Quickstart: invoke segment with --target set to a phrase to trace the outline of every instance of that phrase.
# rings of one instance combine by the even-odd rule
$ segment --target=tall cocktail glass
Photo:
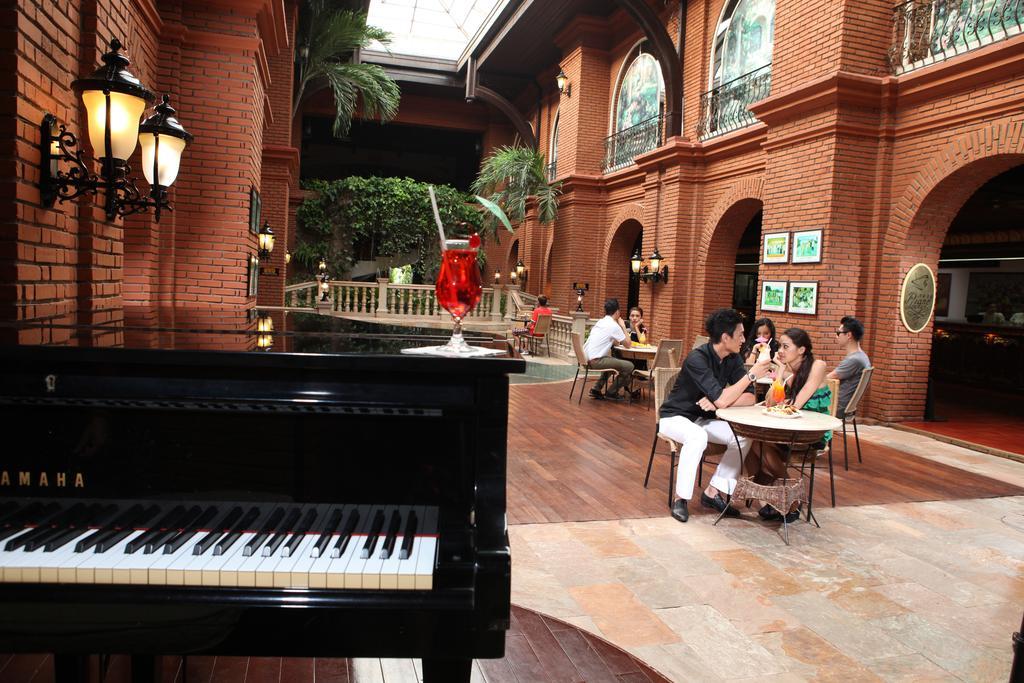
[[[441,255],[441,263],[436,285],[436,293],[439,304],[451,314],[454,324],[452,338],[440,350],[450,353],[472,353],[472,348],[465,341],[462,334],[462,319],[479,303],[482,293],[481,271],[477,265],[477,249],[470,246],[470,239],[445,239],[445,249]]]

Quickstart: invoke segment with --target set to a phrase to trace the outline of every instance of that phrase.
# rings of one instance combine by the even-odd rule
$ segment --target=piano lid
[[[444,317],[426,318],[413,327],[379,323],[372,319],[356,320],[296,310],[194,306],[179,305],[162,307],[134,305],[92,313],[91,317],[81,314],[39,320],[14,322],[0,321],[0,348],[46,346],[221,352],[232,353],[386,356],[399,356],[403,348],[444,344],[450,336],[451,329]],[[504,329],[498,324],[493,332],[465,331],[467,341],[475,345],[505,348]],[[506,372],[522,371],[523,361],[516,361]]]

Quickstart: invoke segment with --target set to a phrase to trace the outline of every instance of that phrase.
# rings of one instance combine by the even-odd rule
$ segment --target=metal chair
[[[843,423],[844,457],[844,468],[848,471],[848,458],[846,425],[849,418],[852,422],[857,450],[858,463],[862,463],[862,459],[861,448],[857,431],[856,413],[860,403],[869,385],[874,368],[868,367],[862,370],[860,379],[856,388],[841,418]]]
[[[579,375],[580,369],[584,370],[584,376],[578,403],[581,403],[589,375],[590,365],[588,360],[584,351],[582,340],[580,334],[574,332],[570,334],[574,351],[577,361],[577,368],[576,372],[569,396],[569,400],[571,400]],[[618,371],[610,368],[598,370],[594,368],[599,374],[606,373],[611,373],[618,376]]]

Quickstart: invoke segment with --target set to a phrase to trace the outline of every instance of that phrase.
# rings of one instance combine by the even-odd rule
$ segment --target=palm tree
[[[302,9],[296,39],[300,57],[292,117],[297,116],[304,99],[316,92],[329,87],[332,91],[336,108],[333,131],[339,137],[347,134],[361,96],[363,115],[383,121],[391,120],[397,114],[400,97],[399,87],[379,65],[353,63],[351,58],[355,50],[368,46],[373,40],[386,45],[390,39],[390,33],[366,24],[366,14],[341,9],[336,6],[336,0],[306,0]]]
[[[544,157],[536,149],[520,146],[507,146],[498,148],[482,162],[480,171],[473,185],[473,192],[487,197],[502,208],[512,222],[521,222],[525,217],[529,197],[536,197],[540,223],[548,223],[556,218],[561,183],[547,183]]]

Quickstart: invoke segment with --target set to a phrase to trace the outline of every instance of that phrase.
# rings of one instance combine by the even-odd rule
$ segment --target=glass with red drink
[[[441,263],[436,285],[436,294],[439,304],[451,314],[454,322],[453,334],[449,342],[440,349],[454,353],[472,353],[472,348],[463,339],[461,324],[462,320],[479,302],[482,294],[482,286],[480,270],[477,264],[477,250],[479,239],[474,242],[468,239],[447,239],[441,257]]]

